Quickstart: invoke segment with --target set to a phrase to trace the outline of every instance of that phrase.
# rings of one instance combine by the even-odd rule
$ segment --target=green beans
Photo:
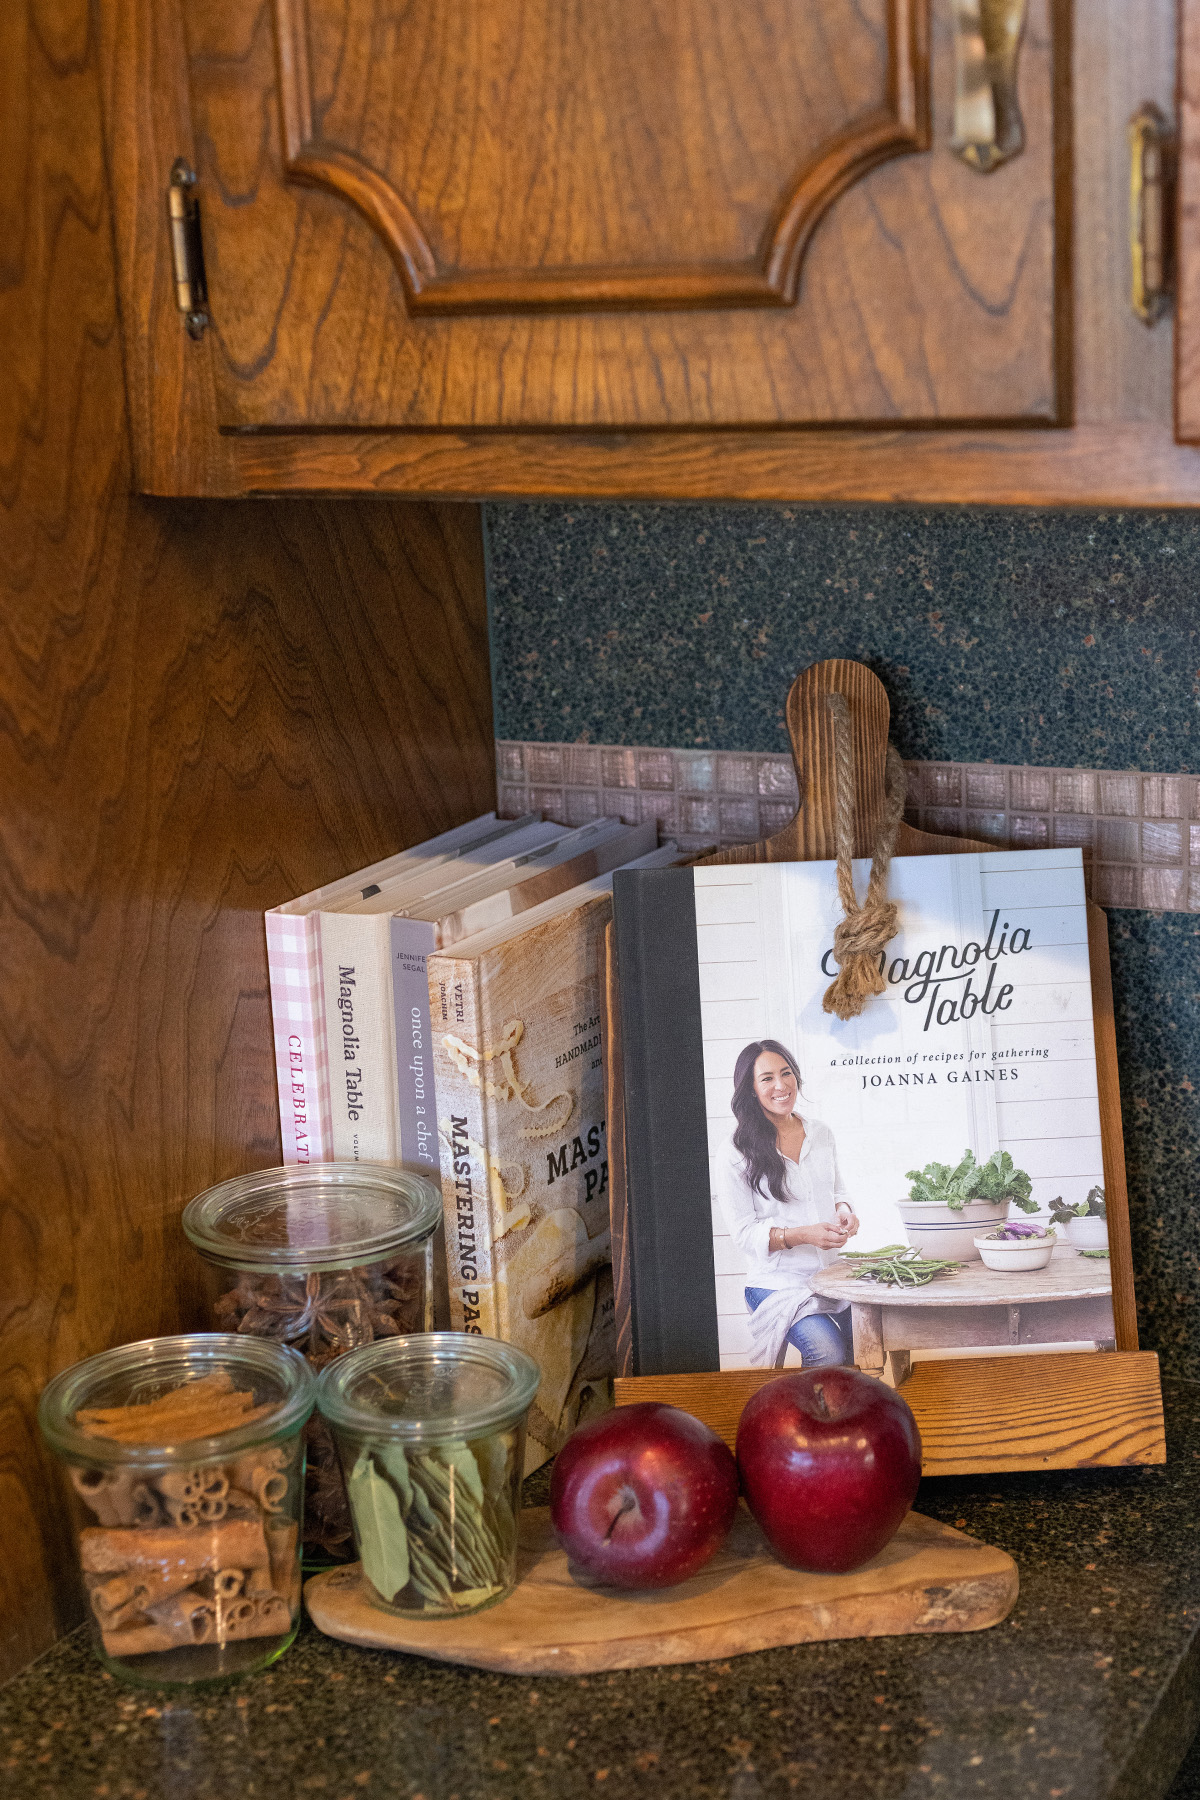
[[[952,1273],[962,1266],[959,1262],[925,1258],[912,1246],[889,1245],[873,1252],[842,1252],[843,1259],[857,1266],[853,1270],[854,1278],[897,1287],[914,1287],[926,1285],[938,1277]]]

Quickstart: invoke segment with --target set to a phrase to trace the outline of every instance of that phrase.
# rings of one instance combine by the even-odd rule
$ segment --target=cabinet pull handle
[[[1146,102],[1132,118],[1128,128],[1130,152],[1130,215],[1131,305],[1134,313],[1151,328],[1168,310],[1173,271],[1171,229],[1176,146],[1167,120],[1156,104]]]
[[[1022,151],[1025,137],[1017,90],[1018,59],[1027,12],[1027,0],[953,0],[954,14],[955,86],[954,128],[950,147],[968,164],[982,174],[989,173]]]
[[[168,209],[174,282],[177,305],[190,336],[197,340],[202,337],[209,320],[198,201],[193,190],[197,179],[194,171],[183,158],[177,158],[171,168],[168,192]]]

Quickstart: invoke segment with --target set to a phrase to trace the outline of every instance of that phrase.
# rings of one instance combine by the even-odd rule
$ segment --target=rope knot
[[[849,710],[844,695],[837,691],[826,698],[834,720],[837,803],[837,882],[844,915],[834,931],[833,955],[840,971],[823,998],[823,1009],[845,1020],[860,1014],[869,998],[887,989],[882,969],[884,948],[898,930],[898,907],[886,897],[886,880],[903,810],[906,788],[903,765],[894,747],[888,744],[886,770],[886,807],[876,840],[866,899],[860,904],[854,891],[852,861],[854,833],[854,769]]]
[[[868,957],[876,965],[885,947],[898,930],[898,910],[895,902],[886,902],[865,905],[856,915],[843,918],[834,930],[833,959],[842,967],[853,957]],[[882,992],[885,985],[881,977],[873,992]]]

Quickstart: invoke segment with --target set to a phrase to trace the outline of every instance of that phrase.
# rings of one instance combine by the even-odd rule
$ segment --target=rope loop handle
[[[881,968],[882,952],[898,930],[898,909],[886,896],[887,878],[907,795],[904,766],[894,746],[888,742],[885,773],[885,809],[876,838],[866,898],[860,906],[853,885],[854,811],[854,755],[849,708],[845,696],[838,690],[827,696],[827,705],[833,717],[836,783],[836,811],[837,885],[844,916],[835,929],[832,955],[840,970],[823,997],[823,1010],[845,1020],[861,1014],[869,998],[885,991],[887,985]]]

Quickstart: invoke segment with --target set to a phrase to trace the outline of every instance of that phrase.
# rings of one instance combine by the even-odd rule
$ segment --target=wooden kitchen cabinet
[[[1142,99],[1172,105],[1173,0],[1018,0],[258,0],[106,0],[108,109],[140,483],[157,492],[365,491],[846,499],[1187,501],[1200,496],[1200,466],[1170,436],[1170,320],[1150,331],[1129,312],[1126,120]],[[208,327],[193,341],[176,308],[165,221],[167,176],[177,156],[195,170],[207,288]],[[968,105],[980,16],[993,21],[989,119],[1008,154],[988,173],[961,152],[982,116]],[[993,29],[1005,17],[1024,26],[1006,60]]]
[[[1032,0],[1020,59],[1027,141],[1023,153],[986,177],[934,141],[932,119],[952,110],[954,34],[948,9],[914,0],[290,0],[188,0],[184,21],[221,425],[233,428],[630,428],[980,420],[1056,422],[1062,405],[1054,326],[1056,216],[1051,0]]]

